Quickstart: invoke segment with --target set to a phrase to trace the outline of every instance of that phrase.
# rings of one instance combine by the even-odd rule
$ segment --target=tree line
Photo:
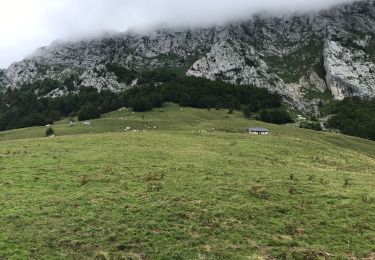
[[[244,106],[248,106],[249,110],[255,112],[264,109],[280,107],[282,103],[282,97],[278,94],[269,92],[267,89],[244,85],[234,85],[219,81],[212,81],[202,78],[181,76],[172,71],[163,70],[151,71],[143,73],[139,79],[138,83],[140,87],[130,89],[125,95],[126,99],[133,108],[137,111],[145,111],[155,107],[159,107],[165,102],[173,102],[185,107],[206,108],[220,108],[240,110]]]
[[[98,118],[100,114],[109,112],[114,110],[121,106],[120,96],[109,91],[103,91],[99,94],[95,88],[82,88],[79,93],[74,94],[70,94],[63,96],[54,98],[50,97],[39,97],[32,88],[25,86],[19,89],[9,89],[0,94],[0,131],[35,126],[39,126],[52,123],[59,120],[63,117],[73,117],[77,116],[82,120]]]
[[[59,120],[64,117],[73,117],[78,116],[79,121],[97,118],[102,114],[115,110],[121,107],[130,107],[136,112],[146,111],[163,106],[164,102],[173,102],[186,107],[227,109],[232,110],[243,110],[245,115],[249,116],[253,113],[261,111],[259,117],[267,122],[286,123],[292,119],[282,107],[282,97],[265,89],[244,85],[234,85],[218,81],[212,81],[205,79],[185,76],[170,70],[160,69],[160,70],[140,72],[137,76],[139,85],[120,93],[105,91],[98,92],[94,87],[81,88],[78,92],[73,90],[73,81],[77,79],[74,75],[63,82],[47,79],[22,86],[18,89],[8,89],[4,92],[0,92],[0,131],[49,124]],[[133,70],[128,78],[125,74],[129,73],[114,65],[108,67],[121,76],[122,80],[128,83],[134,80],[135,75]],[[45,95],[51,91],[69,85],[69,90],[66,95],[53,98]]]
[[[360,137],[372,140],[375,140],[375,99],[362,99],[358,97],[347,97],[343,101],[335,103],[334,107],[332,109],[331,113],[334,114],[327,122],[327,126],[330,128],[341,130],[340,131],[345,134]]]
[[[86,120],[98,118],[101,114],[113,111],[121,107],[129,107],[138,112],[146,111],[163,106],[164,102],[173,102],[185,107],[226,109],[230,111],[237,110],[242,110],[246,118],[255,115],[258,120],[271,123],[282,124],[293,122],[292,118],[282,105],[282,97],[278,94],[272,93],[265,89],[244,85],[234,85],[219,81],[211,81],[203,78],[187,77],[170,70],[163,70],[147,71],[136,74],[113,65],[109,68],[121,76],[123,81],[130,82],[138,77],[138,85],[120,93],[115,93],[106,90],[99,93],[94,87],[81,88],[78,92],[73,90],[73,81],[77,79],[74,75],[63,82],[48,79],[23,86],[17,89],[8,89],[0,93],[0,131],[49,124],[59,120],[64,117],[76,117],[80,120]],[[332,115],[326,124],[326,127],[339,130],[343,133],[368,139],[375,140],[375,99],[364,99],[353,97],[339,101],[331,102],[326,113]],[[50,91],[67,84],[72,91],[63,96],[53,98],[45,95]],[[319,125],[309,125],[305,127],[314,129]]]

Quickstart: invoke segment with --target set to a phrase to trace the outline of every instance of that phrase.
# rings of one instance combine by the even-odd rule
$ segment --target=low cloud
[[[256,13],[264,11],[275,14],[290,12],[298,12],[315,11],[319,9],[332,7],[332,5],[350,2],[345,0],[264,0],[260,1],[254,0],[143,0],[26,0],[3,0],[0,12],[0,36],[0,67],[5,67],[29,54],[38,47],[45,45],[58,38],[65,38],[92,35],[104,31],[125,31],[130,28],[151,28],[159,26],[200,26],[224,23],[233,20],[244,19]]]

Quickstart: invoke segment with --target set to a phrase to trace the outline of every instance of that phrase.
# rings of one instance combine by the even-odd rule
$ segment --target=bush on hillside
[[[53,129],[54,128],[48,127],[46,130],[45,135],[48,137],[53,136],[55,133]]]
[[[100,114],[97,108],[95,108],[92,104],[88,104],[84,106],[83,106],[81,110],[79,110],[78,115],[78,120],[81,121],[93,119],[99,118],[100,116]]]
[[[281,124],[293,123],[293,120],[290,114],[285,110],[280,108],[275,108],[277,109],[267,109],[262,111],[259,116],[258,119],[264,122],[276,124],[282,125]]]
[[[375,140],[375,99],[361,99],[357,97],[353,97],[351,98],[346,98],[341,102],[336,104],[333,113],[336,113],[328,120],[327,125],[330,128],[337,129],[346,134],[360,137],[372,140]]]
[[[313,130],[318,131],[322,131],[323,129],[320,123],[318,122],[301,122],[299,127],[301,128]]]

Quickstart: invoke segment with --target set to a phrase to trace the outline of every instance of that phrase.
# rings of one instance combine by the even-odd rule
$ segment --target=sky
[[[76,39],[77,37],[94,36],[104,31],[117,31],[122,32],[132,28],[139,28],[146,29],[158,27],[189,26],[201,26],[219,24],[234,20],[249,18],[255,13],[265,11],[277,14],[288,12],[308,11],[326,8],[336,4],[345,3],[351,0],[0,0],[0,68],[4,68],[32,53],[36,48],[47,45],[57,39]]]

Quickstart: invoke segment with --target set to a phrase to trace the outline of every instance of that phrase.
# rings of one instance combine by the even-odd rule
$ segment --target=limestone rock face
[[[277,87],[279,80],[276,75],[272,75],[268,74],[268,66],[256,53],[254,47],[245,43],[241,43],[233,40],[224,40],[226,41],[216,43],[204,57],[194,63],[192,67],[187,72],[188,76],[204,77],[213,80],[222,80],[230,82],[234,84],[242,84],[255,85],[260,87],[271,88]]]
[[[274,17],[262,14],[251,17],[246,21],[240,21],[221,26],[180,30],[166,29],[144,34],[133,32],[114,34],[107,34],[100,37],[72,42],[56,41],[49,46],[40,48],[22,61],[13,64],[7,69],[0,72],[0,86],[15,88],[43,80],[53,80],[61,82],[60,88],[51,91],[50,96],[63,95],[71,91],[76,91],[84,87],[94,87],[100,90],[120,91],[133,86],[137,81],[124,83],[109,69],[108,64],[115,64],[127,70],[137,71],[162,67],[168,67],[186,71],[187,76],[203,77],[213,80],[221,80],[237,84],[250,84],[280,93],[294,107],[304,112],[315,111],[315,105],[320,93],[331,91],[334,98],[341,99],[347,96],[375,97],[375,4],[374,0],[363,0],[318,12],[288,15]]]
[[[327,41],[324,49],[325,65],[327,76],[327,82],[332,93],[336,99],[342,99],[348,96],[375,97],[375,64],[369,59],[369,55],[362,50],[350,49],[343,46],[338,42],[334,41]],[[363,46],[365,44],[359,43]]]

